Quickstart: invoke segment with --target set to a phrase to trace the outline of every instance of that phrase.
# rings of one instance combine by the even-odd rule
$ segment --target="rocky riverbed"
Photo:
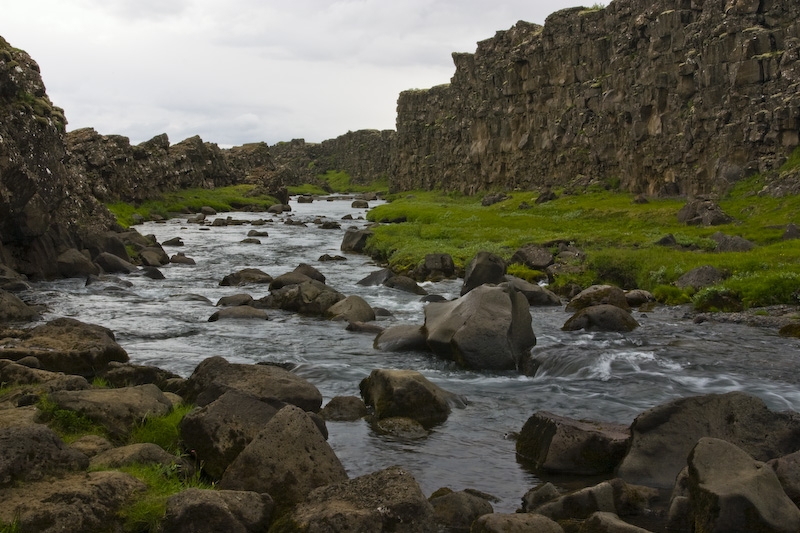
[[[2,344],[3,355],[2,382],[24,385],[5,399],[1,425],[34,429],[3,429],[5,438],[27,444],[3,447],[3,504],[0,519],[12,521],[19,501],[38,499],[20,487],[56,477],[41,502],[53,491],[76,491],[73,479],[90,491],[114,493],[114,497],[73,513],[48,505],[26,507],[19,520],[38,531],[61,525],[76,531],[98,529],[137,488],[137,482],[114,474],[86,473],[88,457],[120,443],[132,420],[89,405],[136,405],[138,415],[160,412],[181,399],[197,406],[181,430],[208,477],[227,490],[187,492],[182,498],[205,509],[225,509],[223,523],[249,530],[303,530],[325,521],[366,530],[467,530],[473,518],[494,511],[472,526],[477,531],[498,531],[511,522],[571,532],[618,520],[612,514],[654,531],[716,522],[711,509],[702,508],[719,458],[742,465],[733,483],[742,491],[714,498],[739,498],[753,478],[741,472],[775,472],[775,502],[792,496],[793,454],[800,446],[796,415],[800,400],[793,360],[797,341],[778,336],[773,330],[696,319],[683,308],[655,308],[631,312],[639,327],[630,332],[564,331],[564,306],[531,307],[527,313],[536,341],[533,371],[466,369],[421,349],[399,352],[374,349],[375,328],[417,327],[426,321],[424,296],[385,285],[363,285],[358,282],[381,267],[363,256],[339,250],[346,227],[364,228],[363,211],[345,201],[317,201],[281,214],[234,213],[191,224],[184,218],[139,227],[143,234],[153,234],[167,254],[195,260],[162,266],[163,280],[134,274],[42,282],[18,294],[30,303],[46,306],[44,333],[37,337],[32,330],[6,330]],[[34,402],[45,391],[66,409],[78,409],[113,431],[109,443],[66,446],[40,426]],[[358,297],[379,315],[356,330],[311,309],[321,297],[342,302]],[[421,283],[423,291],[451,300],[461,295],[463,280]],[[223,278],[246,269],[258,269],[270,279],[243,285],[219,285]],[[189,530],[189,514],[181,515],[179,498],[168,505],[167,530]],[[764,528],[795,524],[797,509],[790,501],[776,517],[763,517]],[[99,393],[85,379],[99,375],[115,386],[104,399],[86,398]],[[768,470],[755,463],[787,456]],[[64,316],[109,329],[85,329]],[[27,454],[36,458],[20,467],[18,458]],[[221,298],[248,306],[216,305]],[[273,472],[249,480],[247,472]],[[309,456],[295,452],[301,441]],[[397,399],[422,398],[421,404]]]

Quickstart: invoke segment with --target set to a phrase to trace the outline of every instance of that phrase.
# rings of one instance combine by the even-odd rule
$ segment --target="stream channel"
[[[365,422],[328,422],[329,442],[352,478],[398,464],[412,472],[427,496],[442,486],[457,490],[473,488],[496,496],[495,512],[514,512],[526,491],[540,480],[516,459],[512,433],[519,432],[528,417],[541,410],[568,417],[630,424],[640,412],[676,397],[741,390],[760,397],[774,410],[800,410],[800,375],[796,372],[797,340],[782,338],[773,331],[732,324],[693,323],[686,307],[659,307],[646,313],[633,312],[641,327],[631,333],[565,332],[560,329],[569,316],[562,307],[530,308],[538,344],[532,350],[541,365],[535,376],[527,377],[511,372],[480,372],[463,370],[425,353],[386,353],[373,349],[374,334],[346,332],[344,323],[269,309],[269,321],[235,320],[207,322],[219,297],[245,292],[257,299],[268,294],[267,286],[219,287],[223,276],[253,266],[275,277],[307,262],[325,274],[327,284],[346,295],[358,294],[373,306],[388,309],[394,316],[379,318],[378,325],[423,324],[423,306],[419,296],[380,286],[360,286],[356,282],[381,267],[365,255],[342,254],[339,249],[346,227],[364,227],[366,210],[351,208],[351,200],[317,200],[307,205],[291,201],[292,214],[228,213],[217,215],[242,220],[273,219],[260,228],[249,225],[214,227],[186,224],[186,217],[136,226],[142,234],[154,234],[159,242],[179,236],[186,246],[164,248],[170,256],[181,251],[196,260],[197,266],[169,265],[161,269],[167,279],[156,281],[137,275],[123,277],[133,286],[97,282],[86,287],[83,279],[68,279],[37,283],[27,298],[47,305],[46,319],[67,316],[110,328],[134,364],[156,365],[185,377],[206,357],[221,356],[233,363],[286,362],[297,364],[295,372],[320,389],[324,403],[338,395],[359,395],[359,382],[375,368],[415,369],[442,388],[466,397],[469,403],[465,409],[455,409],[446,422],[434,428],[425,439],[406,440],[378,434]],[[454,299],[460,292],[461,280],[421,284],[430,293]],[[240,244],[250,228],[268,231],[259,244]],[[311,222],[316,219],[341,221],[342,230],[326,230]],[[346,255],[347,261],[318,262],[322,254]],[[307,227],[283,224],[287,216],[307,223]],[[187,295],[201,295],[212,302],[186,300]],[[349,213],[357,220],[340,220]]]

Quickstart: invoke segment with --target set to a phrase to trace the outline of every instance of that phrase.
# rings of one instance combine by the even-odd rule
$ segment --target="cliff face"
[[[357,130],[320,143],[307,143],[302,139],[296,139],[290,142],[275,144],[271,149],[277,163],[289,169],[293,177],[293,185],[315,182],[317,176],[330,170],[347,172],[351,178],[351,184],[367,184],[389,175],[392,168],[396,133],[392,130]]]
[[[522,22],[479,44],[475,54],[453,54],[456,71],[449,85],[401,93],[398,103],[397,138],[392,189],[439,188],[469,193],[495,188],[536,188],[604,181],[634,192],[688,195],[726,189],[733,182],[756,171],[767,171],[781,164],[800,140],[800,27],[794,2],[779,0],[616,0],[601,10],[568,9],[549,16],[544,27]]]
[[[89,128],[69,132],[66,136],[68,152],[67,164],[70,170],[86,184],[97,198],[103,201],[119,200],[133,202],[151,198],[163,192],[187,188],[211,188],[241,183],[256,168],[275,169],[268,147],[265,143],[254,143],[226,150],[220,149],[216,144],[203,142],[198,135],[171,146],[166,134],[161,134],[146,142],[132,146],[127,137],[112,135],[104,136]]]
[[[105,230],[115,222],[106,209],[96,201],[83,183],[68,171],[62,162],[65,155],[64,130],[66,121],[62,110],[54,106],[47,96],[37,64],[24,51],[14,49],[0,36],[0,262],[19,272],[33,276],[54,275],[57,254],[69,247],[81,247],[81,241]]]

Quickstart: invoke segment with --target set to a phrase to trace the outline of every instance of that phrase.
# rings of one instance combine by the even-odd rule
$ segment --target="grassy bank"
[[[552,201],[535,206],[537,193],[514,192],[511,199],[486,207],[481,205],[481,196],[466,197],[438,192],[415,192],[395,195],[389,204],[373,209],[367,217],[375,221],[405,217],[408,222],[378,226],[368,245],[368,252],[389,262],[396,271],[412,270],[428,253],[449,253],[456,263],[463,266],[479,251],[488,250],[508,260],[519,247],[529,243],[540,244],[558,240],[567,241],[585,252],[587,257],[579,272],[560,275],[554,282],[555,288],[574,282],[584,287],[597,283],[610,283],[626,288],[642,288],[653,291],[664,301],[675,303],[693,300],[699,306],[715,301],[721,290],[747,307],[797,302],[797,292],[800,287],[800,241],[780,241],[787,223],[800,224],[800,197],[762,198],[753,193],[762,187],[760,176],[741,182],[720,204],[725,211],[736,219],[733,223],[714,227],[693,227],[678,223],[676,215],[686,201],[675,199],[657,199],[645,204],[635,204],[631,194],[606,191],[594,191],[579,195],[563,195]],[[714,265],[731,276],[723,284],[696,294],[682,292],[671,286],[683,273],[702,265]],[[715,251],[716,243],[708,237],[718,231],[747,238],[758,245],[753,251],[742,253],[720,253]],[[655,245],[656,241],[671,232],[680,244],[694,249],[690,251]],[[529,209],[518,209],[523,202],[533,206]]]
[[[301,194],[324,195],[332,193],[353,193],[376,192],[388,193],[389,188],[388,177],[384,176],[377,180],[365,185],[361,185],[352,183],[351,177],[346,171],[329,171],[317,176],[320,184],[306,184],[287,188],[290,194],[295,195]]]
[[[156,216],[164,218],[168,218],[176,213],[198,212],[202,206],[209,206],[220,212],[230,211],[253,207],[263,209],[280,202],[272,196],[259,194],[254,185],[237,185],[212,189],[206,189],[196,188],[164,193],[160,198],[143,202],[137,205],[121,202],[106,204],[110,211],[114,214],[121,225],[128,227],[134,223],[133,215],[137,214],[147,220]]]

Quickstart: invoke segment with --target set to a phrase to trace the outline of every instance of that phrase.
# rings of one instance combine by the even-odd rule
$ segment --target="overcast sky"
[[[451,52],[475,52],[476,43],[514,25],[519,19],[542,24],[549,13],[568,7],[609,3],[572,0],[280,0],[4,0],[0,6],[0,34],[13,46],[25,50],[39,63],[48,94],[54,104],[65,109],[69,130],[91,126],[101,133],[126,135],[134,145],[166,131],[172,144],[194,135],[224,147],[262,140],[270,144],[299,137],[315,143],[358,129],[394,129],[397,97],[401,91],[448,83],[454,72]]]

